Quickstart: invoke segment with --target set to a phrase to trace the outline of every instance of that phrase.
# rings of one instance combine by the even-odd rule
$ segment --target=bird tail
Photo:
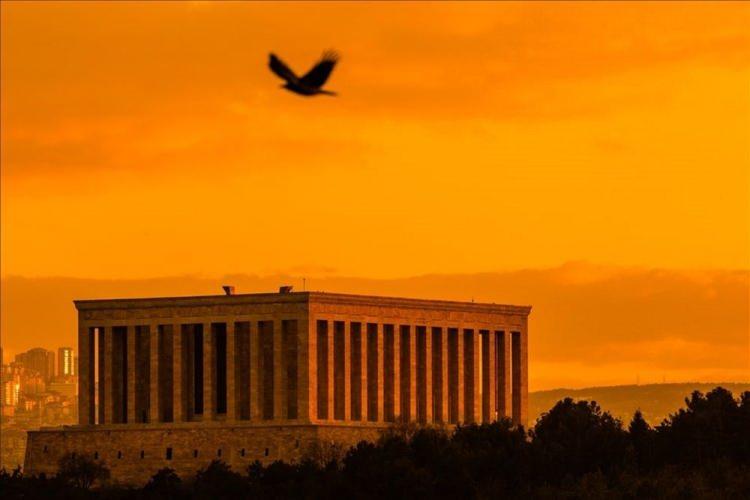
[[[324,90],[320,90],[319,93],[326,95],[333,96],[338,96],[338,93],[333,91]]]

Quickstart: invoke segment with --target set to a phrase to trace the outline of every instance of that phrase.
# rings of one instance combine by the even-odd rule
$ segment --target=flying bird
[[[306,96],[312,96],[320,94],[335,96],[335,92],[324,90],[321,88],[326,82],[339,59],[338,54],[332,51],[326,51],[323,55],[318,63],[303,76],[299,77],[282,61],[274,54],[270,52],[269,59],[269,68],[278,76],[287,82],[282,87],[292,92]]]

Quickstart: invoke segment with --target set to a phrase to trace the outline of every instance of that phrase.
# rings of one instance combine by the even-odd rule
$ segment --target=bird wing
[[[269,68],[278,76],[283,79],[287,81],[296,81],[299,79],[292,70],[282,61],[274,54],[270,52],[269,59]]]
[[[300,83],[306,86],[314,88],[319,88],[326,82],[339,59],[339,55],[332,51],[326,51],[319,62],[306,74],[300,78]]]

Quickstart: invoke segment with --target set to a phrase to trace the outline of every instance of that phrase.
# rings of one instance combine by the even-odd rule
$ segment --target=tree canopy
[[[506,419],[487,424],[460,425],[453,429],[400,424],[388,429],[376,443],[361,442],[347,451],[338,446],[320,446],[299,463],[253,463],[244,470],[234,470],[224,462],[214,460],[193,477],[179,478],[172,469],[161,469],[141,489],[127,489],[106,483],[110,473],[103,463],[72,455],[63,458],[57,477],[26,477],[19,471],[0,471],[0,490],[5,498],[31,498],[54,495],[70,498],[325,498],[391,499],[406,498],[681,498],[700,497],[749,498],[750,490],[750,391],[735,399],[729,391],[719,387],[705,394],[695,392],[685,399],[685,405],[656,427],[650,427],[638,410],[626,427],[593,401],[560,400],[527,431]]]

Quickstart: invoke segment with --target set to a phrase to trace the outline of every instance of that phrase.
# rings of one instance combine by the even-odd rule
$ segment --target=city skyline
[[[76,375],[58,373],[55,360],[61,349],[71,349],[64,346],[52,349],[36,346],[24,352],[18,353],[7,360],[5,350],[0,351],[0,425],[2,429],[2,440],[0,440],[0,468],[12,469],[19,465],[23,465],[26,446],[26,431],[44,426],[70,425],[76,423],[78,418],[77,403],[78,386]]]

